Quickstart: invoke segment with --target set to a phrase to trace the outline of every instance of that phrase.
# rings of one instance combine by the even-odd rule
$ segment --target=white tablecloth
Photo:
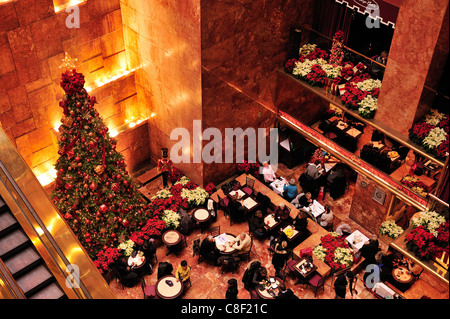
[[[370,239],[368,238],[358,230],[357,230],[353,232],[353,233],[346,237],[347,242],[349,243],[353,250],[355,250],[359,251],[365,243],[366,242]]]
[[[238,191],[232,191],[228,194],[231,196],[235,196],[235,194],[237,194],[239,198],[245,196],[246,194],[240,189],[236,190]]]
[[[279,178],[273,181],[270,185],[273,191],[279,195],[282,195],[284,185],[287,183],[285,179],[286,178],[280,177]]]
[[[376,293],[383,298],[392,298],[395,294],[395,292],[390,288],[383,283],[381,282],[379,282],[375,284],[372,290]]]

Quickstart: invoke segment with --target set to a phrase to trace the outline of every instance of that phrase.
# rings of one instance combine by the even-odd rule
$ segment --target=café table
[[[281,222],[280,221],[276,221],[273,215],[272,214],[268,214],[264,217],[264,221],[265,225],[267,225],[269,229],[269,231],[271,231],[278,227],[278,224],[279,226]]]
[[[236,249],[231,247],[230,243],[236,241],[236,236],[232,234],[228,233],[223,233],[219,235],[215,237],[214,236],[216,246],[219,250],[221,254],[228,255],[232,254],[237,251],[236,250]]]
[[[267,285],[261,286],[263,285],[258,285],[255,290],[259,297],[263,299],[274,299],[276,295],[274,290],[277,288],[281,281],[279,278],[270,275],[269,280],[269,284]]]
[[[374,292],[381,297],[386,299],[390,298],[391,300],[396,293],[396,292],[382,282],[376,282],[372,289],[373,293]]]
[[[240,189],[239,189],[231,191],[227,195],[230,197],[235,197],[233,196],[238,195],[238,199],[240,199],[245,197],[248,195],[245,192]]]
[[[209,221],[211,217],[211,212],[204,208],[196,208],[192,213],[192,218],[199,224],[202,234],[204,229],[208,224],[207,222]]]
[[[305,208],[306,212],[311,215],[311,216],[318,224],[320,216],[325,212],[325,207],[316,200],[313,200],[313,203],[307,208]]]
[[[143,255],[140,255],[141,252],[137,252],[136,256],[134,257],[131,255],[129,256],[127,261],[128,265],[128,266],[132,267],[133,270],[140,270],[145,264],[146,259],[145,258]]]
[[[406,268],[402,266],[397,266],[399,267],[395,267],[392,271],[392,278],[401,284],[410,284],[413,280],[413,276],[411,272]]]
[[[370,239],[368,238],[358,230],[356,230],[348,236],[347,235],[346,240],[352,248],[353,250],[358,251],[360,250],[365,243],[366,242]]]
[[[284,190],[284,185],[287,184],[286,179],[282,177],[279,177],[271,183],[270,182],[270,187],[271,187],[273,191],[279,195],[282,195]]]
[[[294,269],[302,276],[305,278],[306,278],[314,272],[317,268],[317,266],[310,262],[307,257],[303,257],[294,265]]]
[[[298,237],[300,233],[294,228],[290,225],[289,225],[279,231],[283,233],[287,236],[288,245],[293,243]],[[292,233],[289,237],[287,233],[291,231],[289,230],[292,230]]]
[[[348,136],[349,136],[354,139],[357,139],[364,133],[362,132],[357,129],[353,127],[352,127],[345,132]]]
[[[243,200],[242,204],[249,212],[255,209],[259,206],[259,205],[260,204],[253,199],[254,198],[248,197]]]
[[[169,251],[166,255],[170,254],[171,253],[173,248],[181,242],[182,238],[182,234],[176,230],[167,230],[167,231],[163,233],[162,238],[163,243],[166,244],[166,245],[169,250]]]
[[[174,299],[180,296],[183,291],[183,285],[181,281],[177,281],[176,277],[172,276],[173,275],[170,275],[160,278],[156,284],[156,294],[162,299]]]

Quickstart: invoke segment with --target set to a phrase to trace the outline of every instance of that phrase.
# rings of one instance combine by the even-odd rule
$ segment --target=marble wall
[[[448,1],[442,0],[431,1],[425,0],[404,0],[400,8],[384,77],[378,101],[378,108],[375,119],[383,122],[398,132],[406,134],[408,130],[417,118],[424,113],[422,109],[418,107],[422,94],[424,85],[428,75],[433,56],[443,24],[443,20],[448,8]],[[392,110],[397,110],[396,116],[392,116]]]
[[[247,127],[260,128],[268,128],[275,124],[277,75],[278,68],[284,64],[287,58],[289,44],[288,42],[291,28],[303,24],[311,24],[313,5],[313,1],[308,0],[266,1],[261,0],[219,1],[202,0],[201,5],[201,44],[203,127],[216,127],[223,131],[227,127],[247,129]],[[235,170],[236,165],[228,164],[203,165],[204,180],[221,181]]]
[[[92,94],[97,97],[99,113],[111,128],[124,122],[135,110],[137,103],[134,73],[103,86],[99,82],[106,83],[108,79],[125,71],[127,67],[119,0],[103,0],[87,1],[79,6],[80,28],[67,28],[66,20],[70,14],[63,11],[56,13],[52,0],[17,0],[0,4],[0,124],[28,165],[32,168],[34,173],[38,175],[51,169],[58,156],[58,148],[53,127],[60,122],[62,111],[58,104],[64,94],[59,84],[61,72],[58,67],[62,62],[64,52],[68,52],[72,58],[78,59],[77,71],[85,74],[86,86],[93,89]]]
[[[358,175],[355,185],[349,216],[350,218],[359,224],[364,226],[367,230],[374,234],[378,234],[381,224],[386,218],[391,200],[393,195],[385,189],[361,174]],[[384,203],[380,204],[372,199],[375,187],[385,193]],[[364,188],[361,183],[366,183]]]

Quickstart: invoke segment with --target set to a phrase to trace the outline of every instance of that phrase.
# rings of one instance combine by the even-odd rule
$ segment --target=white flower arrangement
[[[123,254],[126,256],[130,256],[134,250],[134,244],[135,244],[132,240],[128,240],[119,244],[118,247],[119,249],[123,250]]]
[[[356,83],[357,88],[361,89],[360,90],[369,92],[376,88],[381,88],[381,82],[380,80],[369,79]]]
[[[365,117],[369,116],[374,113],[377,109],[377,103],[378,99],[373,97],[372,95],[367,95],[362,101],[358,103],[359,106],[358,111],[361,116]]]
[[[196,189],[191,190],[184,188],[182,189],[181,193],[181,197],[187,199],[191,207],[196,206],[198,206],[204,204],[207,198],[209,198],[209,193],[201,187],[194,188]]]
[[[353,262],[353,250],[350,248],[337,247],[334,252],[334,257],[335,255],[334,262],[342,264],[348,266],[352,264]]]
[[[302,55],[305,56],[311,53],[316,49],[317,45],[316,44],[312,44],[308,43],[304,45],[299,49],[299,55],[302,56]]]
[[[331,64],[326,63],[326,64],[321,65],[321,68],[325,71],[328,78],[332,79],[340,76],[341,74],[342,66],[335,66]]]
[[[437,230],[441,224],[445,223],[445,217],[439,214],[434,211],[424,210],[426,211],[419,212],[417,216],[418,217],[415,217],[411,218],[411,222],[413,226],[413,227],[422,226],[436,237],[438,236],[438,234]]]
[[[438,125],[441,120],[445,117],[445,114],[441,113],[434,109],[430,111],[430,114],[427,114],[425,117],[425,122],[434,126]]]
[[[158,199],[166,199],[173,196],[170,191],[171,190],[165,189],[161,189],[163,190],[158,191],[155,196],[152,197],[151,200]]]
[[[386,220],[381,224],[380,229],[380,233],[381,235],[385,235],[393,239],[395,239],[403,233],[403,228],[399,226],[392,220]]]
[[[179,181],[176,182],[175,185],[180,184],[183,186],[187,184],[190,180],[187,176],[182,176]]]
[[[171,229],[175,229],[179,227],[180,223],[181,217],[179,214],[172,210],[164,210],[163,214],[161,218],[166,224],[166,227]]]
[[[317,59],[311,60],[305,58],[304,62],[296,62],[292,72],[293,75],[297,75],[301,77],[306,77],[311,71],[313,65],[317,64],[321,66],[328,65],[327,61],[321,58]]]
[[[325,261],[326,254],[326,250],[323,246],[319,245],[318,245],[313,248],[313,253],[315,257],[322,261]]]
[[[447,134],[444,129],[443,129],[439,127],[434,127],[436,128],[431,129],[427,136],[423,139],[423,145],[427,147],[432,148],[438,147],[441,143],[445,141],[447,137]]]

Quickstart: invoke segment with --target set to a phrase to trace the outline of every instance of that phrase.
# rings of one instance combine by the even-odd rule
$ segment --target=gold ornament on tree
[[[104,168],[103,165],[96,165],[94,169],[95,173],[100,175],[104,172]]]

